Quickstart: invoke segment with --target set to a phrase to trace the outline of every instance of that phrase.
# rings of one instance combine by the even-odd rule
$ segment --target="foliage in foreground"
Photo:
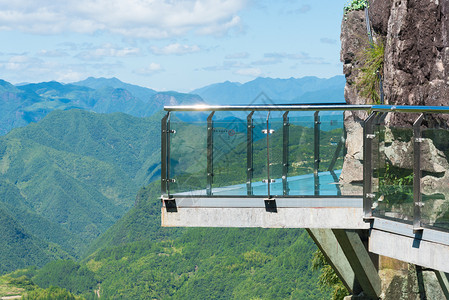
[[[23,295],[21,299],[26,300],[80,300],[85,299],[85,298],[78,296],[75,295],[71,293],[64,289],[62,289],[58,287],[49,287],[51,288],[43,289],[39,288],[27,293],[27,294]]]
[[[319,284],[320,288],[325,290],[329,287],[332,291],[332,300],[342,300],[344,297],[349,295],[348,291],[331,266],[327,262],[322,252],[318,249],[313,253],[312,268],[315,270],[320,270],[319,280]]]

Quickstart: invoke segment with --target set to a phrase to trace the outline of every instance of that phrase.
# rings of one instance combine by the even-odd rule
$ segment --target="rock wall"
[[[449,1],[435,0],[369,0],[369,14],[374,40],[381,39],[385,44],[383,87],[385,104],[392,105],[410,105],[449,106]],[[434,272],[386,258],[382,258],[386,263],[380,263],[380,273],[383,283],[383,299],[433,299],[444,299]],[[345,96],[347,104],[370,104],[371,100],[360,96],[355,85],[361,65],[357,59],[362,49],[368,45],[368,39],[364,11],[352,11],[347,14],[342,22],[341,35],[341,60],[343,64],[343,72],[346,77]],[[345,126],[348,133],[347,145],[347,153],[341,177],[341,183],[359,182],[363,181],[362,122],[366,117],[366,113],[354,112],[346,112],[345,117]],[[445,173],[439,178],[425,176],[422,181],[424,190],[438,190],[444,186],[449,187],[449,165],[445,156],[431,140],[425,139],[422,147],[426,162],[424,166],[428,172]],[[411,168],[414,162],[403,159],[412,155],[397,156],[394,148],[401,148],[403,142],[397,141],[390,144],[390,149],[385,148],[387,159],[398,167]],[[409,114],[390,114],[385,121],[388,125],[410,125],[416,117]],[[449,117],[442,115],[429,115],[422,125],[448,129]],[[435,210],[435,205],[440,204],[436,202],[428,208]]]

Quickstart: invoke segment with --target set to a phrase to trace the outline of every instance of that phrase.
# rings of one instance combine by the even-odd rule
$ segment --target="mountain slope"
[[[47,243],[30,234],[27,230],[23,228],[4,206],[0,202],[0,222],[1,226],[0,235],[1,244],[0,259],[0,274],[13,271],[18,268],[22,268],[33,265],[42,266],[51,260],[65,258],[70,258],[67,254],[60,250],[58,246]]]
[[[223,83],[215,84],[198,89],[191,92],[193,94],[197,94],[203,98],[207,103],[216,104],[265,104],[282,103],[286,104],[291,103],[332,103],[339,102],[344,103],[344,92],[345,80],[344,76],[337,76],[327,79],[322,79],[315,77],[291,78],[287,79],[257,78],[244,84],[233,83],[228,81]]]
[[[119,89],[123,89],[128,91],[132,94],[137,98],[138,98],[145,103],[149,102],[152,96],[158,93],[154,90],[131,84],[125,83],[116,78],[98,78],[90,77],[85,80],[71,83],[74,85],[88,87],[95,90],[107,88]]]
[[[86,268],[95,274],[101,293],[101,297],[123,299],[262,299],[321,299],[328,298],[329,294],[318,289],[316,283],[318,274],[312,272],[310,265],[311,257],[316,248],[306,231],[299,229],[187,228],[160,228],[160,215],[159,186],[156,182],[140,190],[134,207],[102,237],[103,243],[96,243],[100,248],[81,262],[80,268]],[[54,278],[48,280],[47,285],[58,285],[58,279],[68,263],[61,263],[53,269]],[[82,275],[74,275],[70,282],[83,282]],[[70,285],[59,282],[59,286],[70,289]]]
[[[21,127],[33,122],[37,122],[42,119],[50,112],[56,110],[69,110],[75,108],[102,113],[122,112],[139,117],[148,117],[161,110],[164,105],[205,103],[199,96],[174,92],[163,92],[159,93],[153,90],[125,83],[115,78],[109,79],[99,78],[101,79],[89,78],[87,80],[73,84],[62,84],[55,81],[20,85],[16,87],[5,81],[0,80],[0,135],[4,135],[12,129],[17,127]]]
[[[150,182],[159,176],[159,130],[153,130],[160,125],[160,115],[150,118],[138,118],[119,113],[110,115],[97,114],[79,110],[54,111],[38,123],[14,130],[5,136],[0,137],[0,195],[5,195],[0,201],[19,217],[18,222],[32,234],[47,242],[58,243],[65,251],[77,257],[90,242],[117,221],[133,204],[135,195],[140,187]]]

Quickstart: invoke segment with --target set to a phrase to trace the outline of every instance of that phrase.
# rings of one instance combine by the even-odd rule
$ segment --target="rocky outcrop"
[[[449,1],[395,0],[371,0],[369,10],[373,28],[377,34],[385,38],[384,80],[385,104],[421,105],[449,105],[449,91],[449,18]]]
[[[434,106],[449,105],[449,1],[427,0],[369,0],[369,14],[372,27],[374,40],[382,40],[385,44],[385,50],[383,76],[383,87],[385,104],[396,105],[423,105]],[[360,96],[355,85],[360,72],[361,62],[357,58],[362,49],[368,47],[368,35],[366,29],[365,15],[364,11],[353,11],[348,13],[342,23],[341,40],[341,60],[344,64],[343,71],[346,77],[345,97],[347,104],[371,104],[371,100]],[[349,182],[360,181],[361,167],[361,150],[348,151],[345,158],[346,170],[350,166],[353,171],[342,172],[342,182]],[[386,119],[387,125],[411,126],[417,115],[396,113],[388,115]],[[438,115],[426,115],[423,126],[449,129],[449,115],[436,114]],[[345,123],[348,133],[365,119],[366,113],[351,113],[345,113]],[[411,168],[411,156],[405,155],[401,156],[392,154],[393,164],[399,167],[406,165]],[[438,180],[432,185],[449,185],[449,173]],[[357,137],[352,138],[348,135],[347,147],[351,147],[351,139],[361,138],[361,133],[357,131]],[[435,145],[439,154],[447,160],[438,145]],[[427,147],[433,148],[432,141],[428,140]],[[394,148],[401,145],[396,143],[389,150]],[[430,185],[428,177],[425,185]]]
[[[383,87],[385,104],[396,105],[449,106],[449,1],[429,0],[369,0],[369,13],[374,41],[378,40],[384,43]],[[438,133],[425,137],[421,143],[421,164],[423,172],[421,183],[423,193],[427,195],[422,212],[423,221],[432,224],[441,219],[447,220],[449,213],[449,172],[447,135]],[[398,264],[397,260],[385,258],[387,263],[381,263],[379,272],[383,285],[383,299],[439,299],[445,299],[434,271],[422,269],[413,265],[388,266],[388,262]],[[343,72],[346,77],[345,96],[347,104],[370,104],[372,100],[360,96],[355,84],[360,74],[361,62],[358,58],[363,48],[369,46],[364,11],[352,11],[347,14],[342,22],[341,39],[341,60],[343,64]],[[388,126],[406,126],[410,128],[417,115],[390,113],[385,120],[387,127],[384,138],[377,146],[384,152],[380,159],[400,169],[413,170],[413,139],[398,139],[388,130]],[[362,123],[366,117],[366,113],[354,112],[345,112],[345,126],[348,138],[346,142],[347,152],[340,180],[343,185],[342,194],[346,183],[359,182],[363,180]],[[422,127],[449,129],[449,115],[426,115]],[[397,211],[403,212],[407,209],[403,207]],[[413,208],[410,203],[410,216]]]

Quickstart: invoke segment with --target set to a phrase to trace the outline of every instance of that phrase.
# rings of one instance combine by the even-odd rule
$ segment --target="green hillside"
[[[35,284],[42,288],[57,286],[90,299],[96,289],[103,299],[322,299],[329,298],[330,292],[318,289],[318,274],[311,271],[311,259],[316,247],[304,229],[291,229],[195,228],[160,228],[160,203],[158,199],[158,183],[154,182],[139,192],[135,206],[96,243],[99,249],[79,263],[68,260],[50,263],[41,269],[18,273],[14,276],[25,275]]]
[[[70,258],[58,245],[46,242],[34,236],[28,232],[4,206],[0,202],[0,222],[1,226],[0,235],[1,244],[0,259],[0,274],[2,273],[9,272],[17,268],[23,268],[29,266],[31,261],[38,266],[42,266],[50,260],[65,258]]]
[[[158,129],[160,122],[159,115],[149,118],[138,118],[120,113],[105,115],[78,110],[52,112],[39,123],[15,130],[0,138],[0,204],[16,217],[16,221],[29,233],[47,243],[55,243],[72,256],[78,257],[92,240],[96,238],[118,220],[134,203],[135,195],[141,186],[145,185],[159,177],[159,146],[160,134]],[[30,258],[29,263],[36,263]],[[0,223],[0,231],[4,224]]]

